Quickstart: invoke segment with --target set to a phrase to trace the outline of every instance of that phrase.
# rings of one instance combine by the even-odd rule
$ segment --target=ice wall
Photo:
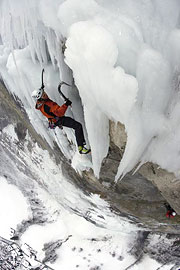
[[[40,131],[50,143],[52,134],[48,134],[42,122],[41,116],[34,112],[33,103],[30,96],[33,89],[39,86],[39,75],[42,67],[46,67],[46,85],[48,94],[59,103],[59,98],[56,90],[59,79],[71,80],[70,71],[64,63],[64,55],[66,64],[70,67],[83,104],[86,125],[89,142],[92,149],[92,156],[94,172],[98,177],[103,158],[107,155],[109,144],[108,120],[124,123],[127,133],[127,142],[126,149],[118,170],[116,181],[137,165],[149,161],[156,163],[163,168],[178,175],[180,167],[179,120],[180,106],[179,89],[180,67],[178,59],[180,52],[179,40],[180,32],[180,5],[178,0],[151,0],[143,1],[123,0],[117,1],[87,0],[83,1],[77,0],[56,0],[52,2],[48,0],[29,1],[3,0],[0,5],[0,32],[3,44],[0,49],[1,74],[12,92],[20,97],[35,127],[41,126]],[[73,135],[67,132],[69,138],[73,141]],[[38,119],[36,125],[34,119]]]

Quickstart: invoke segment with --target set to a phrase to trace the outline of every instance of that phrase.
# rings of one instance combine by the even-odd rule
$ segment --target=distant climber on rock
[[[49,123],[49,127],[53,129],[57,126],[61,128],[63,126],[74,129],[75,133],[76,141],[78,146],[78,150],[80,154],[86,154],[90,152],[90,149],[88,149],[83,145],[87,145],[86,144],[82,127],[81,123],[77,122],[77,121],[70,117],[64,116],[65,113],[69,105],[70,107],[72,103],[68,98],[67,101],[61,106],[60,106],[56,103],[50,99],[44,90],[44,88],[40,88],[39,90],[34,90],[32,93],[32,97],[36,100],[36,104],[35,109],[40,110],[43,115],[48,118]]]
[[[173,208],[167,203],[164,203],[164,207],[165,206],[167,210],[166,217],[168,218],[172,218],[176,216],[177,214]]]

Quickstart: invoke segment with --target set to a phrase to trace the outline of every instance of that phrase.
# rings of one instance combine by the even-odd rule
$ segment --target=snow
[[[11,137],[12,140],[18,142],[19,140],[16,133],[13,125],[11,125],[13,124],[9,125],[4,128],[3,128],[2,132],[6,133],[9,137]]]
[[[26,252],[27,244],[37,252],[37,259],[42,261],[45,255],[44,244],[51,243],[61,240],[62,245],[56,249],[57,258],[54,263],[47,263],[53,270],[64,269],[77,269],[84,270],[92,269],[99,266],[101,270],[118,269],[125,269],[135,262],[136,258],[130,254],[131,250],[139,229],[134,225],[129,223],[127,219],[116,215],[110,210],[108,202],[103,201],[98,194],[86,195],[72,184],[62,175],[60,166],[56,164],[46,151],[38,147],[37,144],[33,144],[33,149],[30,153],[27,147],[18,154],[23,158],[24,163],[28,163],[29,167],[37,177],[39,184],[35,183],[33,179],[28,179],[28,183],[31,184],[31,193],[36,193],[39,200],[46,208],[47,212],[47,222],[42,224],[32,224],[27,227],[21,237],[20,242],[22,250]],[[6,177],[0,177],[0,211],[1,215],[0,236],[9,239],[10,228],[16,229],[21,222],[31,219],[32,213],[27,200],[16,186],[7,183]],[[162,265],[147,256],[132,268],[139,270],[146,268],[147,270],[156,269]],[[19,171],[19,177],[18,181],[21,183],[26,180],[22,172]],[[152,245],[155,245],[159,240],[159,235],[152,240]],[[14,178],[14,171],[9,171],[8,178]],[[172,266],[171,264],[161,269],[165,270],[170,270]]]
[[[87,171],[91,168],[92,168],[91,158],[90,154],[86,155],[82,155],[77,152],[76,152],[73,157],[71,164],[71,165],[81,176],[82,171]]]
[[[112,267],[116,269],[128,267],[135,259],[129,252],[131,248],[131,244],[135,240],[138,229],[135,225],[130,224],[127,219],[118,216],[111,212],[108,203],[103,200],[97,195],[86,196],[81,190],[76,188],[64,178],[60,170],[60,166],[55,164],[46,151],[41,149],[35,144],[32,152],[28,152],[28,148],[18,154],[23,155],[24,161],[28,163],[29,167],[37,177],[40,185],[35,184],[33,179],[28,180],[31,185],[31,191],[33,190],[38,194],[38,198],[45,207],[48,213],[46,224],[32,224],[27,227],[19,242],[21,244],[22,250],[26,252],[27,244],[36,251],[38,260],[42,261],[45,255],[44,245],[48,243],[52,243],[60,240],[62,244],[56,251],[57,255],[57,260],[53,263],[47,263],[52,269],[57,270],[60,268],[65,269],[75,269],[79,264],[79,269],[90,269],[98,266],[104,270],[108,270]],[[17,225],[32,218],[32,214],[27,200],[16,186],[7,183],[6,177],[0,177],[0,209],[1,217],[0,236],[9,239],[10,228],[16,229]],[[148,257],[149,261],[149,265],[146,269],[152,269],[150,265],[159,265]],[[25,181],[23,174],[19,172],[19,182]],[[13,172],[9,172],[9,176],[14,177]],[[38,163],[34,162],[38,159]],[[94,222],[98,225],[93,224]]]
[[[14,227],[24,219],[28,219],[31,215],[27,201],[23,195],[16,186],[9,184],[8,183],[5,177],[0,176],[0,218],[1,222],[0,229],[0,235],[9,238],[10,230],[11,226],[12,228]],[[11,196],[8,195],[11,194]]]
[[[60,165],[57,165],[47,152],[31,142],[33,148],[30,152],[25,144],[24,149],[19,150],[19,158],[23,164],[28,164],[28,169],[33,172],[33,177],[36,176],[37,182],[25,175],[26,171],[23,174],[23,166],[14,168],[7,154],[3,156],[6,162],[12,168],[8,170],[8,177],[0,177],[0,215],[1,219],[0,232],[0,236],[9,239],[10,231],[11,228],[15,229],[23,223],[28,225],[21,236],[20,243],[24,252],[27,248],[26,244],[30,245],[37,253],[38,260],[42,261],[45,255],[44,244],[51,243],[60,240],[62,244],[56,251],[58,257],[55,263],[46,263],[55,270],[60,268],[69,269],[74,269],[78,264],[80,269],[89,269],[98,265],[104,270],[109,269],[112,264],[114,269],[119,269],[119,267],[126,267],[134,262],[134,257],[129,254],[130,245],[135,238],[139,229],[134,225],[129,223],[127,219],[119,216],[112,212],[108,203],[101,199],[99,195],[93,194],[89,196],[85,195],[82,191],[69,182],[62,174]],[[36,194],[38,199],[46,209],[46,215],[47,221],[42,224],[33,224],[26,222],[32,219],[33,214],[30,207],[29,202],[24,196],[29,189],[31,190],[31,195]],[[19,177],[15,180],[16,184],[25,187],[22,194],[17,187],[11,184],[8,184],[7,179],[13,179]],[[7,170],[6,165],[3,169]],[[38,207],[37,211],[41,211]],[[3,129],[4,134],[6,129]],[[33,197],[28,199],[33,200]],[[28,143],[30,143],[30,137]]]

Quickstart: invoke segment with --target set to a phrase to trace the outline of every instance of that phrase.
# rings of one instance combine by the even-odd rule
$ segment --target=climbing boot
[[[79,153],[82,154],[87,154],[92,151],[90,150],[92,149],[87,149],[83,146],[79,146],[78,149]]]

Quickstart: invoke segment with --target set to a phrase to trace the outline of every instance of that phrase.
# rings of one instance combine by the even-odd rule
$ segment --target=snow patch
[[[79,154],[77,150],[72,158],[71,165],[75,170],[76,171],[81,175],[82,170],[83,171],[88,171],[91,167],[92,169],[91,154],[83,155],[84,154]]]
[[[19,140],[17,135],[15,131],[15,127],[11,124],[7,126],[4,128],[3,128],[2,132],[6,133],[9,137],[11,137],[13,141],[18,142]]]
[[[5,177],[0,176],[0,218],[1,222],[0,229],[0,236],[2,236],[6,238],[9,238],[10,232],[10,228],[15,228],[18,224],[24,220],[28,219],[31,215],[31,213],[27,201],[19,189],[15,186],[7,183],[7,181]]]

